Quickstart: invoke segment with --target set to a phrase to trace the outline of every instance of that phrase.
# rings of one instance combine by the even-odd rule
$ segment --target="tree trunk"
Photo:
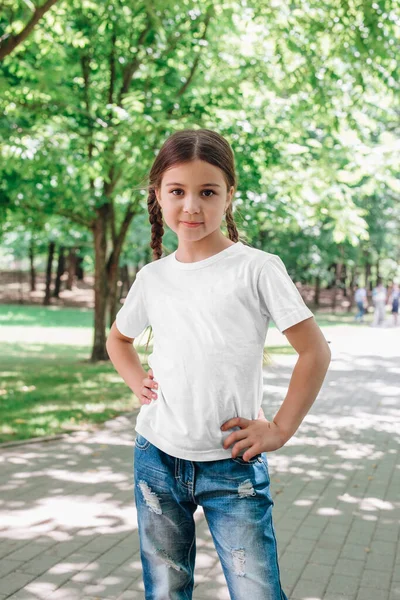
[[[354,265],[351,271],[350,289],[349,292],[348,297],[349,301],[348,308],[348,312],[351,312],[353,308],[354,304],[354,289],[355,283],[357,279],[357,267],[358,266]]]
[[[118,235],[113,228],[113,214],[114,208],[111,200],[96,210],[97,216],[92,227],[95,255],[95,303],[94,326],[94,337],[91,361],[104,360],[110,360],[106,348],[106,320],[107,306],[109,310],[110,328],[115,319],[117,297],[118,267],[123,244],[129,227],[135,213],[130,210],[126,212]],[[107,260],[107,234],[110,223],[112,250]]]
[[[115,238],[113,247],[107,263],[108,287],[108,310],[109,326],[110,328],[115,320],[115,318],[117,311],[117,297],[119,269],[119,263],[123,245],[123,242],[126,236],[130,224],[134,215],[133,213],[127,213],[121,226],[120,233],[117,238]],[[108,205],[108,210],[112,210],[112,205]]]
[[[19,304],[24,304],[24,294],[23,290],[24,278],[23,273],[21,269],[18,269],[17,274],[18,281],[19,285]]]
[[[98,215],[93,228],[93,232],[95,251],[95,299],[94,322],[94,336],[91,360],[93,362],[100,360],[110,360],[106,348],[106,313],[108,293],[107,268],[106,262],[107,246],[107,226],[108,206],[104,203],[97,211]]]
[[[124,264],[120,269],[120,278],[122,282],[122,284],[119,291],[119,299],[120,301],[122,297],[124,297],[128,294],[130,287],[130,279],[128,265]]]
[[[316,307],[319,307],[320,303],[320,288],[321,280],[320,276],[316,276],[315,280],[314,303]]]
[[[31,291],[36,291],[36,270],[34,264],[34,242],[32,238],[31,240],[29,249],[30,271],[30,287]]]
[[[376,264],[376,286],[378,285],[381,279],[380,272],[380,257],[378,257]]]
[[[55,241],[50,241],[48,248],[48,257],[46,273],[45,294],[43,304],[46,306],[50,305],[50,291],[52,272],[52,264],[54,255],[55,245]]]
[[[341,281],[343,292],[344,297],[347,298],[347,265],[343,263],[342,268],[341,277]]]
[[[54,297],[59,298],[59,294],[61,289],[61,278],[64,272],[65,268],[65,264],[64,247],[60,245],[59,249],[58,258],[57,271],[55,283],[55,288],[53,294]]]
[[[109,302],[108,307],[108,312],[109,326],[111,327],[115,319],[117,311],[117,298],[118,280],[119,270],[118,266],[119,258],[119,253],[117,258],[113,252],[112,258],[113,258],[112,262],[109,262],[108,269],[108,275],[109,293],[108,298]]]
[[[70,291],[72,290],[72,288],[76,272],[76,248],[71,248],[68,255],[67,268],[68,273],[68,277],[66,283],[66,289]]]
[[[336,263],[335,277],[335,281],[332,292],[332,301],[331,306],[332,312],[335,312],[337,301],[338,289],[340,286],[340,277],[341,273],[342,265],[340,262]]]
[[[330,277],[326,289],[330,290],[331,289],[334,287],[335,283],[335,279],[336,263],[333,263],[329,265],[328,270]]]
[[[79,255],[77,256],[76,271],[77,278],[79,281],[83,281],[84,280],[84,276],[83,263],[84,257]]]
[[[372,291],[372,286],[370,281],[371,269],[371,264],[368,262],[366,262],[365,267],[365,287],[367,291]]]

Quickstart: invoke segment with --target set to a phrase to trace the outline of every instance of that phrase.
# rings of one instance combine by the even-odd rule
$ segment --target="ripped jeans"
[[[272,518],[272,508],[274,503],[270,494],[270,482],[266,451],[245,462],[242,457],[210,461],[192,461],[174,457],[160,450],[137,432],[134,447],[134,492],[137,514],[140,551],[146,600],[191,600],[194,586],[194,573],[196,550],[196,537],[194,515],[198,505],[202,506],[225,577],[231,600],[288,600],[281,586],[275,533]]]

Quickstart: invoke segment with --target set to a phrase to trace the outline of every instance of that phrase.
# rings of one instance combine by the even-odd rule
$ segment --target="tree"
[[[92,360],[107,358],[105,343],[106,314],[110,326],[116,314],[118,265],[129,228],[147,212],[144,181],[157,149],[168,134],[181,127],[215,127],[233,144],[239,175],[239,187],[235,200],[235,217],[251,244],[282,254],[295,275],[303,278],[307,268],[313,277],[327,278],[327,265],[336,262],[340,243],[346,252],[368,238],[367,211],[360,200],[370,193],[364,165],[354,165],[355,143],[345,137],[349,130],[371,154],[379,142],[374,139],[376,124],[387,119],[375,111],[386,100],[389,110],[395,104],[394,51],[389,39],[397,37],[394,21],[367,4],[346,6],[338,0],[316,8],[308,3],[291,11],[285,2],[272,7],[270,2],[205,4],[193,1],[177,6],[161,0],[152,3],[110,0],[105,4],[74,0],[66,7],[62,2],[52,10],[53,22],[45,18],[27,41],[2,63],[0,132],[4,140],[0,197],[5,199],[9,212],[18,207],[50,216],[58,214],[92,233],[95,257],[95,321]],[[355,170],[363,173],[355,183],[345,179]],[[379,173],[387,183],[390,176],[382,163]],[[391,170],[396,173],[397,162],[393,159]]]

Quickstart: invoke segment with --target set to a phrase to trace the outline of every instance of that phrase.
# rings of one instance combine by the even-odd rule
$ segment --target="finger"
[[[151,392],[145,386],[142,391],[142,397],[145,401],[149,403],[152,399],[150,396]]]
[[[146,387],[150,389],[154,388],[157,389],[158,387],[158,383],[154,380],[149,378],[145,378],[143,381]]]
[[[248,435],[242,430],[238,430],[228,435],[223,444],[223,446],[225,449],[229,448],[232,444],[238,441],[245,439]]]
[[[150,398],[151,399],[155,399],[159,396],[157,396],[157,392],[152,389],[146,388],[145,387],[146,391],[146,396]]]
[[[235,422],[237,418],[232,418],[234,419],[230,419],[223,424],[220,429],[223,431],[224,431],[231,428],[235,426],[236,424]]]
[[[235,434],[238,432],[234,432],[227,436],[223,443],[223,445],[224,449],[228,449],[232,444],[238,440],[237,436]]]
[[[232,458],[236,458],[243,450],[247,450],[242,455],[242,459],[246,461],[246,462],[250,460],[255,456],[261,452],[255,444],[249,441],[247,437],[235,444],[232,450]]]
[[[143,386],[142,391],[142,396],[148,400],[149,402],[157,397],[157,394],[150,389],[145,386]]]
[[[242,455],[242,459],[246,462],[250,461],[255,455],[255,454],[248,455],[247,453],[246,453]]]
[[[226,449],[228,449],[235,440],[230,438],[232,437],[230,436],[229,436],[224,440],[223,444],[223,448]]]
[[[234,445],[232,452],[232,458],[236,458],[242,451],[243,450],[247,448],[249,450],[241,456],[246,461],[250,460],[255,454],[250,455],[249,441],[248,440],[244,440]]]
[[[235,418],[230,419],[223,424],[220,429],[223,431],[234,427],[237,426],[241,427],[245,427],[250,421],[247,419],[239,417],[235,417]]]

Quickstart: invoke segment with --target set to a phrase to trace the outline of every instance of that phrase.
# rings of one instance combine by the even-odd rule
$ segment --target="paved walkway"
[[[400,425],[400,328],[374,329],[362,325],[357,328],[328,328],[324,333],[331,342],[333,361],[319,397],[296,434],[283,448],[269,455],[274,520],[279,550],[282,587],[290,600],[399,600],[400,596],[399,518],[400,514],[399,453]],[[0,600],[94,600],[144,600],[133,490],[132,464],[135,414],[111,420],[96,434],[75,434],[60,440],[3,448],[0,452]],[[194,599],[229,600],[225,579],[202,510],[200,506],[196,512],[197,544]],[[272,418],[284,396],[296,357],[281,355],[265,372],[265,396],[263,407],[267,418]],[[269,345],[286,339],[272,329],[267,338]]]

